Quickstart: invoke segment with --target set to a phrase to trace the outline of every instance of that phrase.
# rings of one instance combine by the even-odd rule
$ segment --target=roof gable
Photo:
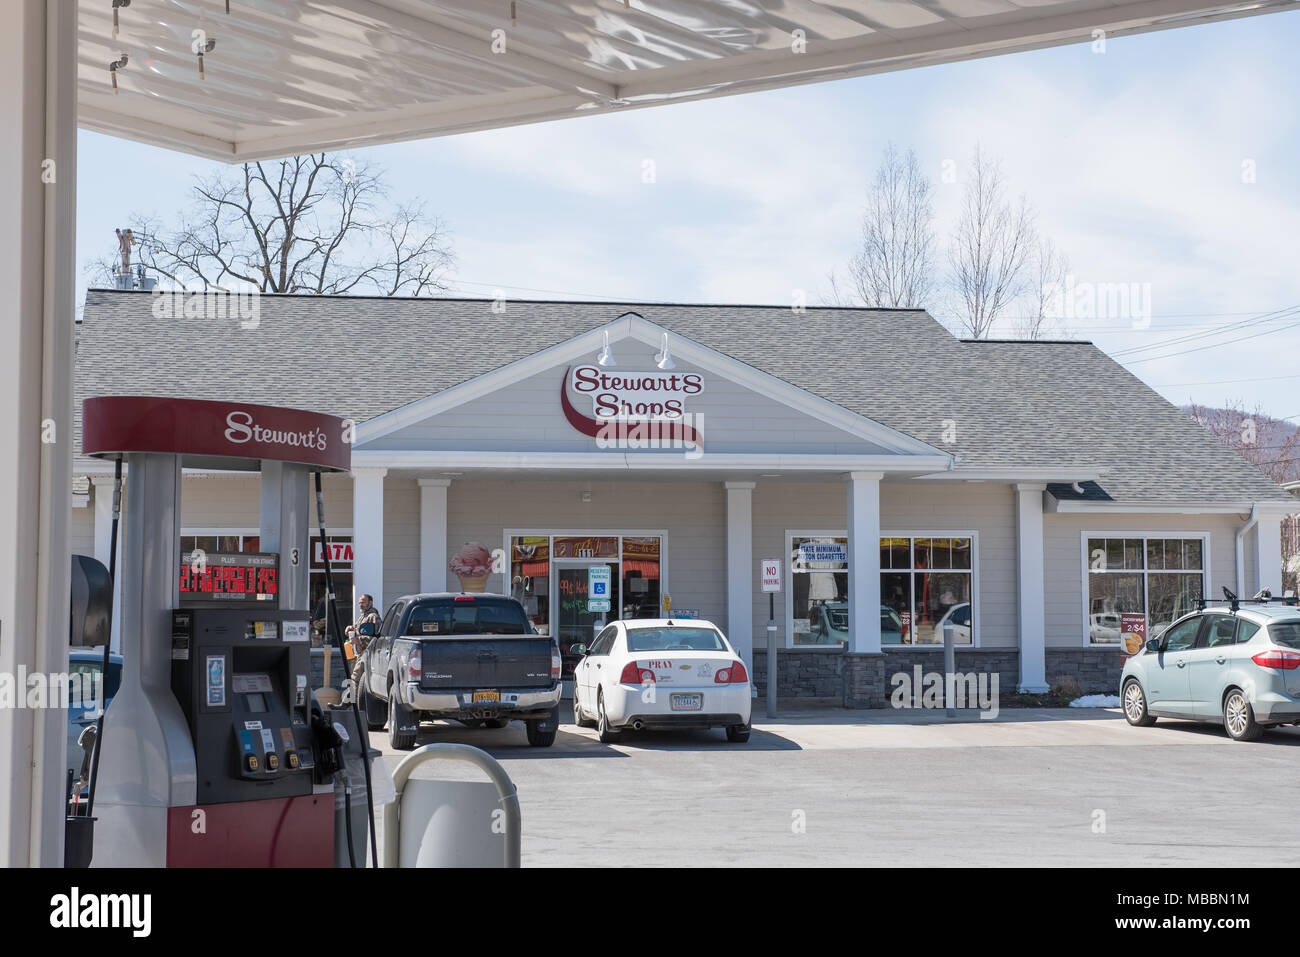
[[[635,393],[628,406],[634,418],[647,410],[655,414],[660,393],[629,392],[629,382],[675,390],[662,392],[665,401],[678,402],[684,421],[710,453],[830,454],[943,456],[939,450],[658,325],[635,313],[626,313],[612,321],[514,362],[369,420],[357,427],[355,451],[402,450],[460,450],[583,451],[602,446],[595,432],[610,404]],[[607,342],[617,365],[601,369],[593,360]],[[655,362],[666,341],[674,365],[662,371]]]

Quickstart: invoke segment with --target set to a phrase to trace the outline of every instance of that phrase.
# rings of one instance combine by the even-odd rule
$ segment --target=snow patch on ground
[[[1084,696],[1073,700],[1069,703],[1069,707],[1082,708],[1116,708],[1121,706],[1121,699],[1114,695],[1094,694]]]

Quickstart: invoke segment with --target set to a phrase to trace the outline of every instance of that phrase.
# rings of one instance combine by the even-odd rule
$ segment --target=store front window
[[[1087,567],[1088,638],[1090,643],[1100,645],[1123,644],[1134,654],[1146,639],[1157,637],[1177,618],[1196,609],[1204,592],[1205,542],[1203,538],[1113,537],[1090,536],[1086,539]]]
[[[972,539],[968,537],[894,537],[881,541],[882,621],[887,609],[897,616],[896,632],[882,633],[882,644],[943,644],[943,629],[951,623],[954,645],[973,645],[972,584]]]
[[[662,537],[657,535],[546,535],[515,535],[510,538],[511,572],[511,594],[524,605],[527,616],[540,634],[555,634],[562,653],[564,678],[572,678],[574,665],[582,658],[576,650],[580,645],[589,645],[598,628],[618,618],[652,618],[661,615]],[[609,568],[608,610],[592,607],[589,591],[589,569],[595,565]]]
[[[944,627],[952,625],[954,645],[974,644],[973,589],[973,536],[881,537],[880,541],[881,605],[879,610],[882,646],[910,644],[942,644]],[[845,535],[803,535],[791,534],[790,569],[791,645],[848,645],[848,543]]]
[[[358,616],[353,597],[353,574],[354,562],[353,541],[351,535],[330,535],[329,540],[329,559],[340,623],[345,627]],[[311,535],[309,544],[311,559],[309,567],[309,592],[314,634],[317,641],[323,636],[326,624],[326,598],[325,555],[319,535]],[[331,634],[334,626],[330,621]]]
[[[847,538],[843,536],[796,536],[791,539],[790,562],[790,585],[793,615],[792,641],[794,645],[823,645],[846,644],[848,640],[848,571]]]

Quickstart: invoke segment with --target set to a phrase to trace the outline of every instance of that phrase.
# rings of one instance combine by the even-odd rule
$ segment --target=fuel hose
[[[361,714],[356,689],[354,689],[351,702],[358,732],[357,736],[360,744],[366,785],[366,796],[370,835],[371,857],[375,867],[379,865],[375,824],[372,780],[367,727]],[[314,474],[319,529],[322,546],[324,572],[326,581],[326,595],[327,613],[334,624],[334,634],[341,639],[343,634],[336,604],[326,529],[321,473],[317,470]],[[350,814],[345,807],[345,815],[350,826]],[[332,648],[326,646],[326,654],[332,654]],[[345,799],[350,807],[350,800],[345,792]],[[351,839],[349,835],[349,845],[351,849]]]

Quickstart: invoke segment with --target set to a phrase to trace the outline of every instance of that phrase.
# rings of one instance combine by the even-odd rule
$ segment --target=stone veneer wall
[[[1084,691],[1118,695],[1119,681],[1125,657],[1117,648],[1082,648],[1047,648],[1046,653],[1046,671],[1049,684],[1071,677],[1080,684]]]
[[[311,648],[310,653],[310,666],[309,689],[314,690],[323,687],[324,657],[324,648]],[[331,674],[331,686],[336,689],[340,689],[343,680],[346,675],[345,669],[349,670],[344,663],[341,650],[333,647],[332,651]]]
[[[843,698],[843,672],[844,650],[839,648],[812,648],[814,649],[778,650],[779,671],[777,691],[778,697],[799,698]],[[767,650],[755,648],[754,653],[754,671],[753,682],[760,698],[765,696],[767,687]]]
[[[832,648],[786,649],[779,652],[778,696],[793,698],[839,698],[847,708],[881,708],[887,706],[893,689],[892,676],[900,671],[911,675],[918,664],[925,671],[941,671],[943,667],[943,649],[888,648],[879,654],[858,654]],[[964,673],[998,673],[1000,692],[1014,692],[1019,678],[1019,654],[1017,649],[963,649],[956,650],[956,669]],[[755,649],[753,678],[759,697],[765,696],[767,684],[767,657],[765,649]]]

